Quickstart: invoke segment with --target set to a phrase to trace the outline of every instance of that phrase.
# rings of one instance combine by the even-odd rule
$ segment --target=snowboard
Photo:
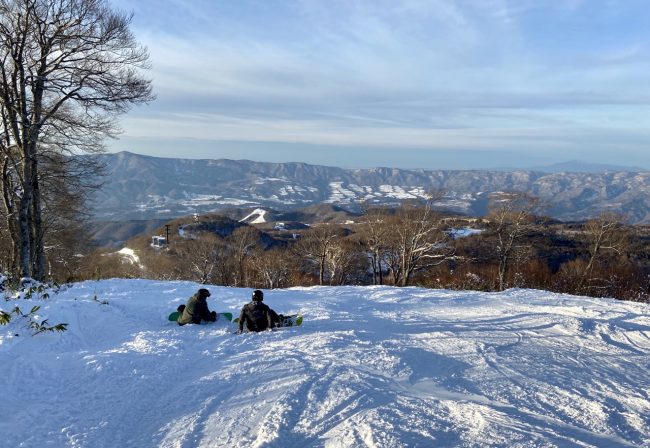
[[[303,320],[303,316],[300,314],[294,314],[292,315],[285,315],[287,316],[280,315],[280,321],[278,325],[278,327],[284,327],[299,326],[302,324]]]
[[[277,324],[276,328],[285,327],[300,326],[303,321],[303,316],[300,314],[293,314],[291,315],[279,315],[280,319],[279,323]],[[232,322],[237,324],[239,322],[239,318],[235,318]]]
[[[222,318],[225,318],[228,322],[232,321],[232,313],[228,312],[220,312],[222,313],[217,313],[217,321]],[[171,321],[176,322],[181,314],[177,311],[174,311],[176,312],[172,312],[168,317],[168,320]]]

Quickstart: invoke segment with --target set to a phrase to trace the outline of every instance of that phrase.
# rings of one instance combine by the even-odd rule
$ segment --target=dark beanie
[[[202,288],[198,290],[199,296],[199,297],[206,298],[210,296],[211,295],[209,291],[210,290],[204,289],[206,288]]]

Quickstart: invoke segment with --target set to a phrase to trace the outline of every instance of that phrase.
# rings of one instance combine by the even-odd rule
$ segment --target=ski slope
[[[0,376],[3,388],[0,403],[0,447],[475,447],[650,447],[650,309],[648,305],[522,290],[491,293],[382,287],[319,287],[266,291],[265,302],[279,312],[303,312],[304,326],[254,334],[233,335],[234,326],[226,322],[181,328],[166,318],[200,286],[193,283],[117,279],[76,284],[47,300],[0,301],[0,309],[8,312],[17,303],[24,311],[41,304],[40,314],[51,323],[68,322],[68,332],[31,335],[19,318],[0,328]],[[237,313],[252,290],[211,286],[210,309]]]

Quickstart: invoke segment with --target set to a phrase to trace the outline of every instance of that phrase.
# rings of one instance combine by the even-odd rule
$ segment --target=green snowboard
[[[217,313],[217,321],[222,318],[225,318],[228,322],[232,321],[232,313],[228,312],[223,312],[221,313]],[[168,320],[171,321],[176,322],[181,314],[177,311],[174,311],[176,312],[172,312],[168,317]]]

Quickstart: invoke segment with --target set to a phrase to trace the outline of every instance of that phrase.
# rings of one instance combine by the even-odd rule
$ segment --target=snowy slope
[[[22,310],[38,303],[51,323],[69,322],[69,332],[33,336],[15,320],[7,327],[0,327],[0,377],[3,381],[0,405],[0,447],[413,447],[452,446],[553,447],[650,447],[650,307],[646,305],[566,296],[528,290],[512,290],[498,294],[384,287],[321,287],[268,291],[264,301],[280,312],[304,312],[304,326],[257,334],[232,335],[232,323],[178,327],[165,317],[200,286],[192,283],[133,280],[112,280],[77,284],[44,302],[19,300]],[[212,287],[211,309],[237,311],[248,298],[251,290]],[[17,302],[1,302],[0,308],[8,312]]]
[[[253,211],[245,217],[238,222],[248,222],[251,224],[262,224],[267,222],[265,216],[267,212],[263,209],[258,208]]]

